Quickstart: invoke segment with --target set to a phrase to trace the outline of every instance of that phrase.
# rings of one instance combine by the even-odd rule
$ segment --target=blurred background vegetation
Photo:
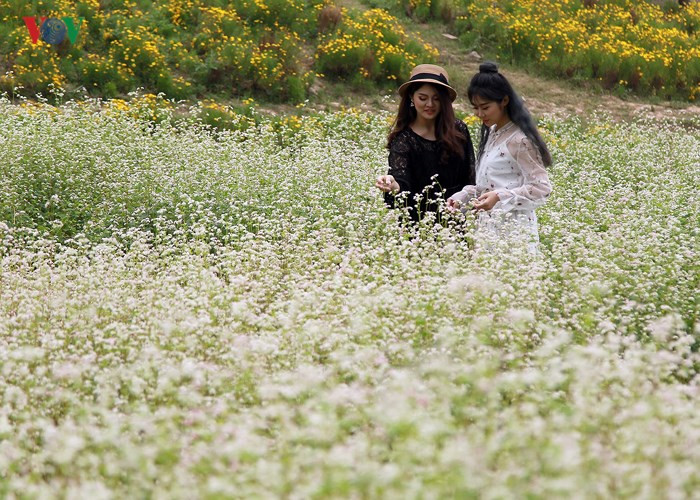
[[[462,48],[476,50],[494,59],[557,78],[597,85],[619,95],[631,94],[692,102],[700,95],[700,48],[698,42],[700,2],[607,0],[367,0],[195,0],[169,0],[158,2],[142,0],[36,0],[32,1],[0,0],[0,91],[32,97],[62,90],[109,98],[122,97],[139,87],[178,100],[224,97],[251,98],[280,103],[302,103],[320,82],[361,91],[380,89],[394,90],[415,63],[439,61],[438,48],[425,42],[420,31],[447,32],[457,36]],[[30,16],[83,18],[75,45],[66,38],[61,44],[33,43],[22,18]]]
[[[328,79],[349,80],[355,85],[366,85],[367,81],[385,85],[408,73],[415,63],[435,59],[438,51],[414,38],[409,39],[397,19],[382,9],[361,10],[340,8],[325,0],[172,0],[157,2],[142,0],[50,0],[30,2],[2,0],[0,4],[0,86],[7,92],[20,88],[26,94],[46,93],[52,88],[85,88],[88,93],[105,97],[122,95],[139,87],[177,99],[196,98],[208,93],[259,97],[270,101],[301,102],[314,80],[322,74]],[[43,41],[33,44],[22,17],[33,14],[39,16],[84,18],[75,45],[67,39],[59,45],[51,45]]]

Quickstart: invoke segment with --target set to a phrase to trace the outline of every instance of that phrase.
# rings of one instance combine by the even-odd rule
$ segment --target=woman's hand
[[[498,194],[494,191],[490,191],[479,196],[473,204],[474,209],[477,211],[482,211],[480,210],[488,211],[492,209],[498,202],[499,198]]]
[[[446,204],[448,211],[453,212],[459,211],[463,203],[458,200],[452,198],[448,198]]]
[[[392,175],[383,175],[378,177],[375,186],[379,189],[384,192],[397,192],[401,189],[398,183]]]

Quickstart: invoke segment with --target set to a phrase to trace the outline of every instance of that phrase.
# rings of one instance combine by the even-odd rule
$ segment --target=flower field
[[[700,3],[694,1],[680,8],[674,0],[659,2],[628,0],[503,1],[479,0],[362,0],[369,7],[348,9],[329,0],[170,0],[150,3],[144,0],[79,1],[71,0],[47,0],[31,3],[0,0],[0,92],[19,89],[23,95],[45,94],[55,88],[66,88],[79,97],[81,87],[90,95],[120,97],[140,87],[178,99],[193,99],[208,94],[258,98],[278,102],[304,102],[315,79],[346,80],[356,88],[367,88],[367,84],[391,87],[417,63],[438,61],[438,50],[413,33],[424,29],[403,16],[407,12],[415,21],[440,20],[446,29],[459,35],[462,45],[490,53],[494,58],[553,76],[585,82],[593,81],[623,97],[629,93],[695,102],[700,94]],[[32,40],[22,18],[32,15],[39,17],[70,17],[78,23],[75,44],[67,40],[57,45]]]
[[[661,5],[644,1],[620,0],[508,1],[496,3],[485,0],[466,0],[467,15],[462,19],[465,40],[473,40],[475,32],[495,43],[504,59],[509,59],[521,65],[535,64],[550,75],[599,80],[604,87],[610,89],[629,90],[642,94],[693,101],[700,97],[700,40],[697,35],[700,24],[700,3],[690,2],[688,6],[662,9]]]
[[[544,120],[541,127],[553,152],[553,196],[540,211],[541,256],[475,250],[470,222],[455,217],[441,226],[403,227],[371,185],[386,168],[385,134],[390,116],[349,111],[279,119],[218,109],[228,126],[218,129],[201,121],[206,106],[183,113],[143,98],[138,104],[120,102],[14,106],[1,99],[0,104],[0,497],[136,498],[692,498],[700,487],[700,439],[698,327],[700,123],[695,116],[676,123],[614,123],[606,118]]]
[[[54,88],[85,89],[91,95],[114,97],[142,87],[175,99],[193,98],[206,92],[245,97],[255,95],[271,101],[302,102],[310,85],[321,71],[331,80],[357,76],[358,81],[390,82],[408,73],[416,61],[433,61],[437,56],[436,49],[416,39],[409,40],[398,20],[382,10],[359,11],[339,8],[324,0],[236,0],[229,2],[210,0],[171,0],[160,2],[129,0],[96,1],[48,0],[34,4],[34,11],[23,2],[0,0],[0,91],[12,92],[19,88],[24,95],[45,94]],[[34,45],[22,17],[31,15],[50,17],[70,16],[79,27],[76,43],[49,44],[41,39]]]
[[[494,58],[558,78],[566,78],[583,82],[594,81],[621,96],[631,93],[668,99],[696,101],[700,95],[700,3],[693,1],[679,7],[677,0],[657,1],[617,0],[504,0],[495,2],[491,0],[363,0],[370,5],[386,8],[393,12],[405,12],[418,21],[435,19],[454,24],[454,31],[459,34],[463,45],[493,54]]]
[[[412,68],[426,60],[437,60],[438,51],[433,47],[407,35],[406,31],[396,18],[383,9],[371,9],[363,13],[358,21],[348,18],[346,8],[343,12],[346,19],[340,29],[322,37],[316,55],[319,62],[319,68],[322,72],[357,80],[371,79],[400,80],[410,73]]]

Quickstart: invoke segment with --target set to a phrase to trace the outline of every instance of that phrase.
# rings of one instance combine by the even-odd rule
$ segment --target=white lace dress
[[[467,185],[459,192],[450,197],[464,204],[486,192],[493,191],[497,192],[499,200],[490,212],[480,212],[477,218],[477,242],[481,236],[490,239],[503,240],[509,237],[526,238],[529,251],[536,251],[539,239],[535,209],[544,204],[552,189],[539,150],[514,122],[510,122],[495,132],[495,125],[491,129],[483,154],[476,167],[476,185]]]

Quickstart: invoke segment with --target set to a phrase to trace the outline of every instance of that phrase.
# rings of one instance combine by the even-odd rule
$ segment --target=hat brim
[[[403,98],[405,93],[410,85],[416,83],[429,83],[434,85],[438,85],[444,87],[448,89],[449,95],[452,102],[456,100],[457,95],[456,91],[452,87],[441,82],[435,79],[426,78],[422,79],[410,80],[404,83],[399,87],[398,91],[399,95]]]

